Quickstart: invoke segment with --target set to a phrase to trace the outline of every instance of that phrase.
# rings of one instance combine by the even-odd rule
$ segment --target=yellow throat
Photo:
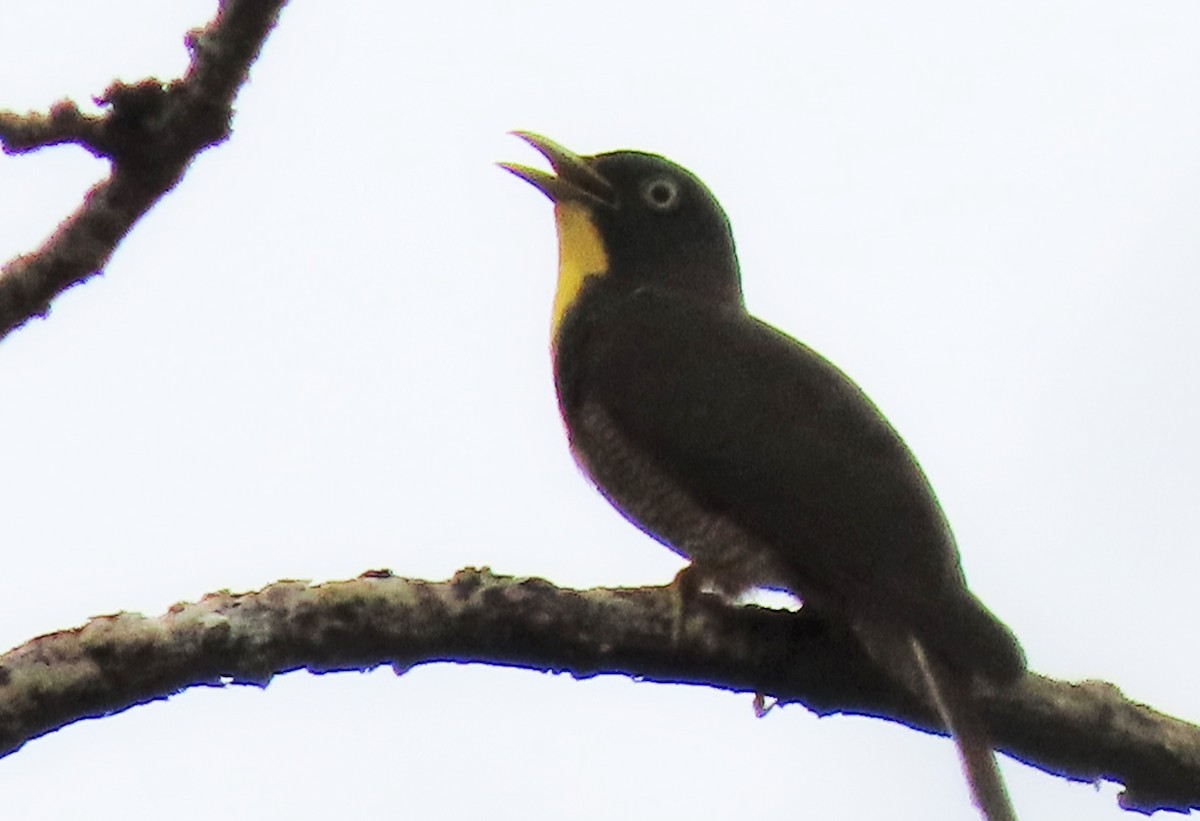
[[[574,302],[588,277],[602,275],[608,271],[608,261],[603,242],[593,221],[590,209],[579,202],[566,201],[555,203],[555,217],[559,242],[559,270],[551,320],[551,336],[552,342],[556,339],[561,321]]]

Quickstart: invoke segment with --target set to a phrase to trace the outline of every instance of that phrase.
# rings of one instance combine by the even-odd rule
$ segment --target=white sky
[[[1020,635],[1034,669],[1056,677],[1109,679],[1134,698],[1192,721],[1200,720],[1197,577],[1200,351],[1200,6],[1192,2],[1089,2],[607,3],[577,15],[563,3],[292,2],[239,99],[233,140],[201,156],[182,184],[133,231],[103,277],[74,290],[0,346],[1,647],[123,608],[152,614],[216,588],[253,589],[280,578],[344,579],[372,567],[436,579],[471,564],[575,586],[664,583],[678,561],[625,523],[575,474],[556,415],[546,346],[556,253],[549,203],[491,163],[534,157],[507,129],[533,129],[584,153],[628,147],[661,152],[701,175],[725,205],[735,228],[750,309],[819,349],[854,377],[893,420],[927,470],[957,533],[971,586]],[[600,818],[615,817],[912,819],[972,817],[950,742],[877,721],[813,717],[797,705],[755,721],[748,697],[701,689],[441,665],[411,672],[284,677],[263,690],[205,690],[61,731],[0,762],[6,818],[199,819],[230,812],[239,817]],[[175,77],[184,67],[183,31],[211,17],[215,1],[0,2],[0,108],[41,109],[66,94],[84,102],[114,78]],[[105,168],[77,147],[0,160],[0,260],[35,248]],[[1070,785],[1005,759],[1004,769],[1021,818],[1118,819],[1113,786]]]

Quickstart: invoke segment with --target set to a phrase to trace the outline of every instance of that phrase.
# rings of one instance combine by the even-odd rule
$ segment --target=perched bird
[[[745,307],[730,223],[719,203],[695,175],[658,155],[627,150],[582,157],[537,134],[514,132],[547,158],[554,174],[511,163],[500,165],[535,186],[554,202],[561,261],[551,321],[554,372],[560,408],[577,464],[621,513],[648,534],[691,561],[691,581],[731,596],[755,587],[786,589],[815,611],[849,624],[873,653],[886,660],[905,659],[924,683],[958,741],[976,801],[991,819],[1012,817],[986,737],[969,697],[975,676],[1003,687],[1024,674],[1025,658],[1013,634],[968,591],[949,525],[922,470],[900,437],[860,388],[820,354],[751,315]]]

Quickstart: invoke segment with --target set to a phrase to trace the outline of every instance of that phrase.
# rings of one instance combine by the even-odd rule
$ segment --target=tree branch
[[[513,579],[470,568],[441,583],[399,578],[381,570],[355,580],[317,585],[285,580],[251,594],[214,593],[193,604],[179,604],[157,619],[126,613],[94,619],[83,627],[42,636],[0,657],[0,756],[16,751],[27,741],[81,719],[111,714],[197,686],[266,685],[274,675],[301,669],[319,673],[391,665],[399,674],[417,664],[441,661],[477,662],[569,673],[578,678],[615,673],[663,683],[684,683],[775,695],[783,703],[800,703],[819,715],[852,714],[879,717],[925,731],[945,734],[933,710],[886,677],[848,632],[812,616],[751,607],[731,608],[703,597],[687,612],[680,636],[674,636],[675,595],[667,588],[568,590],[537,579]],[[1102,682],[1066,683],[1031,674],[1009,690],[980,692],[985,721],[1000,751],[1052,774],[1080,781],[1111,780],[1125,785],[1121,806],[1140,812],[1200,809],[1200,728],[1125,699],[1114,686]]]
[[[111,162],[110,175],[88,192],[79,206],[34,253],[18,256],[0,268],[0,339],[35,316],[46,317],[53,297],[101,272],[118,244],[143,214],[181,179],[189,164],[203,149],[228,139],[234,99],[286,0],[221,0],[216,17],[204,28],[190,31],[186,39],[192,62],[183,77],[166,84],[152,78],[134,84],[114,83],[95,101],[108,109],[103,115],[85,115],[70,100],[53,104],[48,114],[0,112],[0,141],[6,154],[26,153],[50,145],[74,143]]]

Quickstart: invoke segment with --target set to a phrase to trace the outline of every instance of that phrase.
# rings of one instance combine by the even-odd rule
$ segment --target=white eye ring
[[[680,190],[678,184],[673,180],[667,177],[656,177],[643,184],[640,193],[643,200],[653,210],[664,212],[674,209],[678,205],[680,198]]]

